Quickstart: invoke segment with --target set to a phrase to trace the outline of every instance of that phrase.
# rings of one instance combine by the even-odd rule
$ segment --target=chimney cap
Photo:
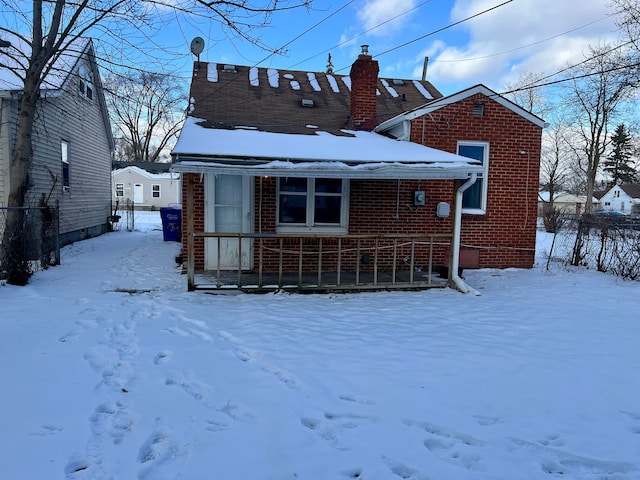
[[[369,46],[368,44],[364,44],[360,46],[362,50],[361,53],[363,55],[369,55],[368,48],[369,50]]]

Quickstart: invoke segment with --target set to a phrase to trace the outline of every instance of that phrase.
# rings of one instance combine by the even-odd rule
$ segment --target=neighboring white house
[[[584,213],[586,201],[586,196],[582,195],[575,195],[570,193],[560,192],[554,195],[554,207],[560,212],[564,214],[580,214]],[[538,201],[538,215],[541,216],[543,212],[543,208],[544,204],[549,203],[549,192],[539,192]],[[600,200],[594,197],[592,199],[592,204],[594,209],[598,209]]]
[[[167,172],[153,173],[137,166],[130,165],[123,168],[119,168],[112,171],[112,201],[115,208],[116,202],[121,206],[128,200],[133,201],[136,209],[152,210],[179,204],[181,200],[180,193],[181,189],[180,174]],[[167,171],[171,164],[166,164]]]
[[[626,185],[616,185],[606,192],[600,201],[600,209],[607,211],[613,211],[622,213],[628,215],[640,215],[640,184],[630,184]]]

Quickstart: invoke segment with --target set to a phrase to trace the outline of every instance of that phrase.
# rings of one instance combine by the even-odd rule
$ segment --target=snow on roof
[[[309,72],[308,74],[307,72],[307,77],[309,81],[310,84],[314,90],[315,91],[321,91],[321,88],[318,82],[314,73]]]
[[[327,74],[326,77],[330,84],[332,89],[335,93],[339,93],[340,92],[339,87],[335,78],[333,75]]]
[[[381,82],[383,85],[387,90],[393,97],[397,97],[399,96],[397,92],[394,88],[390,86],[387,80],[383,79],[381,79]]]
[[[208,81],[213,82],[218,82],[218,75],[217,64],[213,63],[209,65],[211,66],[207,69],[207,77]]]
[[[270,67],[267,71],[268,78],[270,86],[274,88],[278,88],[279,86],[279,71],[275,69],[271,68]]]
[[[340,136],[320,131],[312,135],[287,134],[250,130],[208,128],[200,125],[202,120],[188,116],[172,154],[179,163],[186,165],[191,160],[225,161],[242,160],[244,164],[271,162],[258,168],[339,170],[344,168],[371,169],[389,168],[454,169],[462,172],[451,178],[459,178],[482,168],[476,160],[410,142],[400,142],[375,133],[362,131],[344,131],[350,135]]]
[[[130,165],[125,167],[116,169],[112,171],[112,175],[126,172],[131,171],[143,176],[153,179],[165,179],[176,180],[177,176],[173,173],[169,172],[158,173],[150,172],[134,165]]]
[[[413,79],[413,83],[416,88],[426,99],[431,100],[434,98],[421,83]]]
[[[258,69],[257,67],[251,67],[249,71],[250,83],[251,86],[255,86],[255,87],[259,86],[259,82]]]

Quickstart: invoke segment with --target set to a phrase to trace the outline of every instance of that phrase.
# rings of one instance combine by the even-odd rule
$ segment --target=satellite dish
[[[191,52],[199,58],[200,52],[201,54],[204,49],[204,39],[200,37],[195,37],[192,41],[190,46]]]

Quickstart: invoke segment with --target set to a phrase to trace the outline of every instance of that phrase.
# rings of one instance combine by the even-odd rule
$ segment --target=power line
[[[428,37],[453,27],[477,17],[499,8],[514,1],[515,0],[507,0],[507,1],[478,13],[465,18],[434,31],[431,32],[404,43],[375,55],[376,58],[409,45]]]
[[[386,20],[381,23],[374,26],[360,33],[355,36],[341,42],[299,62],[288,68],[292,69],[297,66],[332,50],[348,43],[378,28],[383,26],[388,23],[417,9],[432,1],[433,0],[427,0],[399,14]]]
[[[314,24],[292,39],[290,40],[280,47],[276,49],[264,58],[254,63],[253,67],[256,67],[270,58],[275,55],[284,51],[286,47],[290,45],[301,38],[320,25],[344,9],[348,6],[355,2],[355,0],[350,0],[335,11],[330,14]]]
[[[457,63],[477,60],[489,58],[513,52],[536,45],[540,44],[576,31],[586,27],[602,21],[606,19],[605,17],[572,29],[535,42],[511,49],[496,53],[477,57],[457,59],[453,60],[444,60],[438,59],[437,62],[440,63]]]
[[[567,79],[550,82],[547,84],[538,84],[542,81],[551,78],[567,71],[569,71],[594,60],[633,43],[633,41],[629,41],[615,46],[608,50],[599,53],[576,64],[568,66],[556,72],[540,78],[529,84],[503,93],[503,95],[539,87],[551,85],[574,79],[584,78],[590,76],[596,75],[598,72],[576,77],[570,77]],[[638,65],[624,65],[610,70],[613,71],[636,66]]]

